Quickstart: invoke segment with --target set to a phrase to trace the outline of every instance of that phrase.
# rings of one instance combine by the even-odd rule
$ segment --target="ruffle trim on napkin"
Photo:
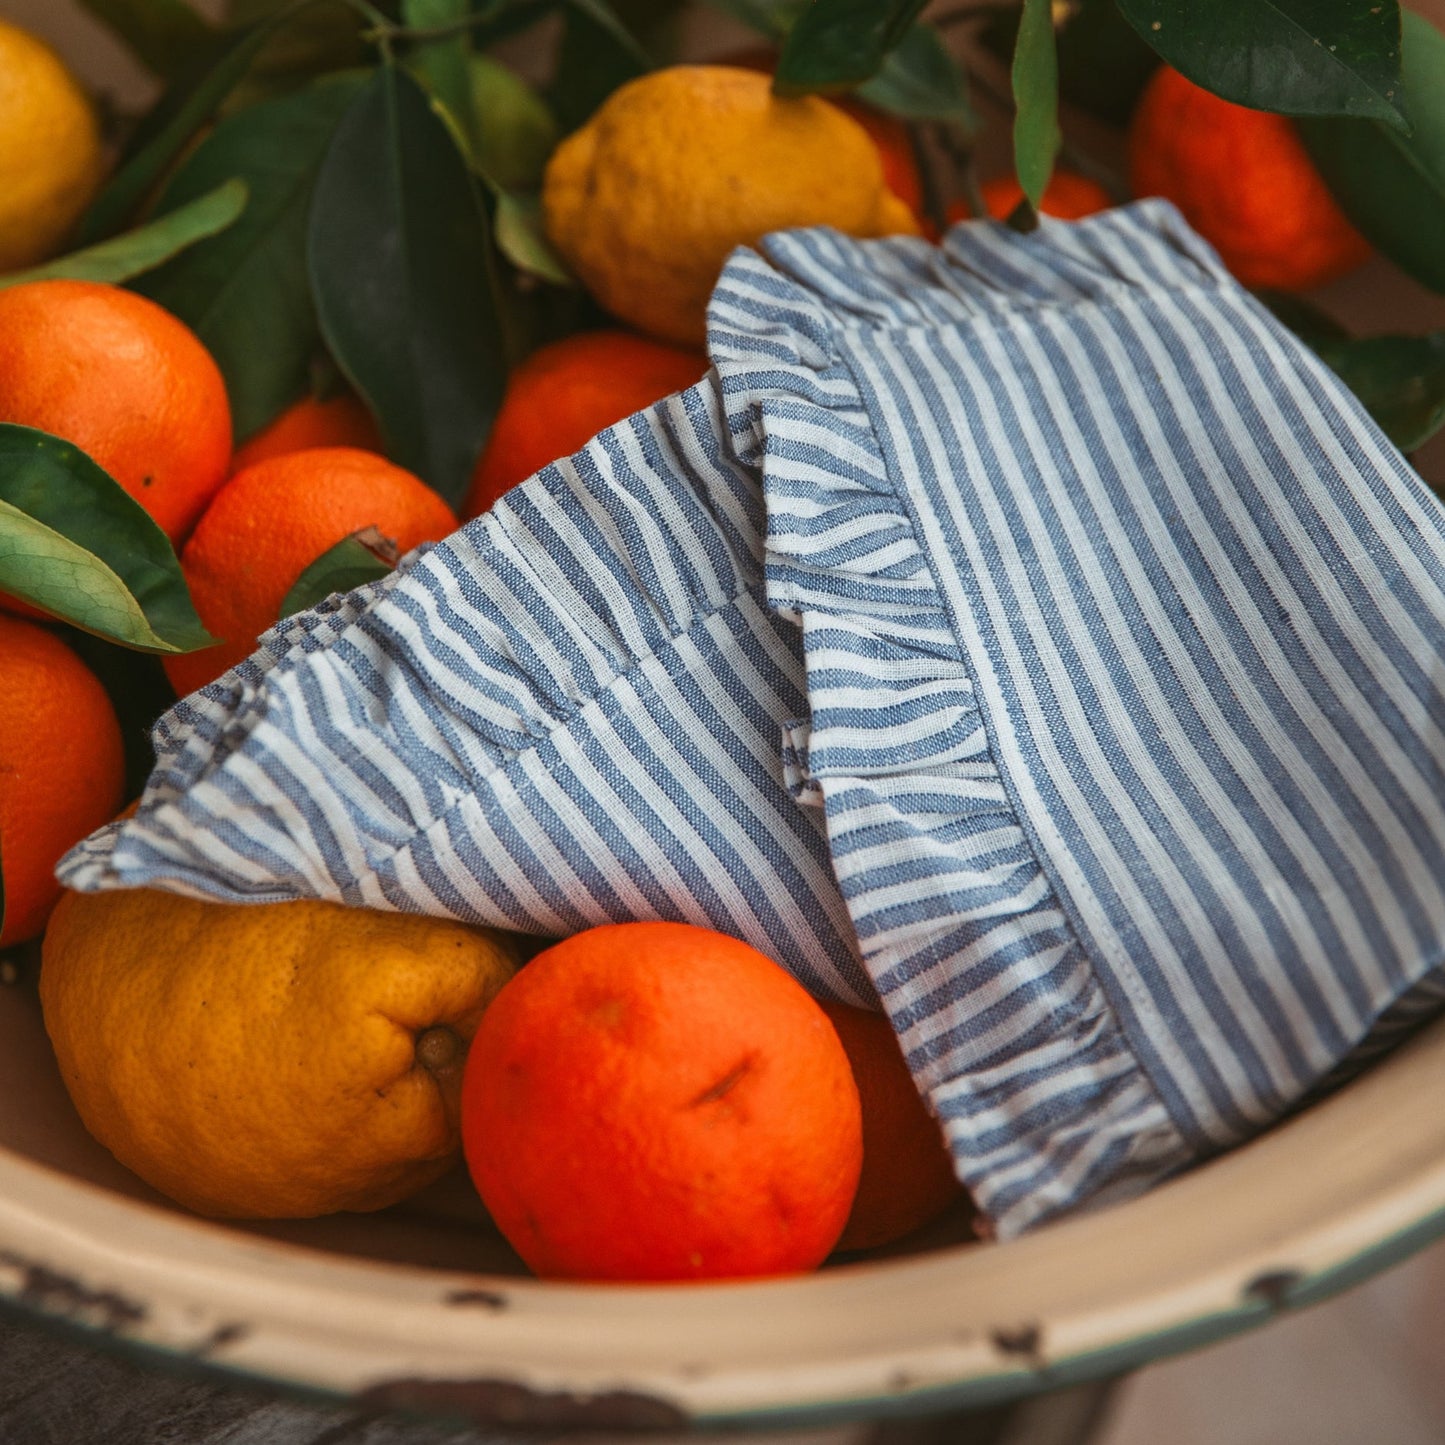
[[[1137,1192],[1186,1161],[1189,1152],[1122,1030],[1021,824],[996,764],[961,649],[911,512],[890,476],[862,396],[836,341],[836,326],[937,322],[939,311],[977,303],[939,295],[932,247],[860,247],[826,231],[769,237],[765,255],[736,252],[712,301],[710,344],[739,458],[761,472],[766,512],[765,570],[768,604],[800,627],[810,711],[783,730],[784,771],[801,806],[822,808],[834,865],[868,969],[918,1082],[947,1131],[960,1175],[1001,1234],[1013,1234],[1081,1202]]]

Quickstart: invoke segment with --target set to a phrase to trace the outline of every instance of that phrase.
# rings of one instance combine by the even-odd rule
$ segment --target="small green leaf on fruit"
[[[345,592],[379,579],[393,570],[400,556],[396,543],[374,527],[368,527],[343,539],[325,552],[306,567],[288,592],[282,603],[279,616],[283,618],[314,606],[331,595]]]

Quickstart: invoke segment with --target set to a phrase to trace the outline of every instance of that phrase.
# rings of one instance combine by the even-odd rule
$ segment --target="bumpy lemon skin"
[[[459,1098],[464,1053],[487,1005],[515,971],[520,957],[511,936],[444,920],[370,911],[311,901],[234,906],[203,902],[147,889],[63,895],[44,938],[40,986],[45,1023],[70,1096],[89,1131],[146,1182],[190,1209],[215,1217],[306,1217],[342,1210],[374,1210],[396,1202],[441,1176],[460,1155]],[[452,1052],[445,1029],[458,1043],[450,1067],[427,1067]]]
[[[704,342],[706,305],[726,258],[737,244],[753,245],[772,230],[827,224],[858,238],[920,231],[916,216],[886,186],[878,150],[861,125],[826,100],[813,96],[785,99],[772,95],[770,76],[727,66],[677,66],[651,73],[616,90],[589,121],[556,149],[545,172],[542,202],[547,236],[595,299],[617,317],[661,339],[693,347]]]
[[[54,52],[35,36],[15,25],[0,19],[0,272],[24,268],[53,256],[95,192],[103,174],[103,150],[97,117],[88,96]]]

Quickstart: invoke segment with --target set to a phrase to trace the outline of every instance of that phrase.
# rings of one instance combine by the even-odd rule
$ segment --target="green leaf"
[[[330,595],[345,592],[379,579],[393,570],[400,556],[396,544],[373,526],[342,539],[306,567],[288,592],[282,603],[278,618],[283,618],[314,606]]]
[[[1400,9],[1395,0],[1210,0],[1118,0],[1119,8],[1141,36],[1167,62],[1197,84],[1223,98],[1245,106],[1290,115],[1372,117],[1406,133],[1410,127],[1400,106]]]
[[[1064,100],[1116,126],[1126,125],[1144,86],[1160,62],[1158,56],[1122,16],[1114,0],[1076,0],[1055,28],[1060,94]],[[1006,63],[1014,53],[1020,11],[1013,7],[995,12],[979,34],[983,46]]]
[[[1343,379],[1389,437],[1404,452],[1414,451],[1445,425],[1445,330],[1422,336],[1392,335],[1350,340],[1325,341],[1315,346],[1322,359]]]
[[[786,33],[774,80],[775,93],[787,96],[808,93],[839,93],[855,88],[878,74],[889,52],[902,42],[927,0],[814,0]]]
[[[231,41],[217,61],[174,85],[142,122],[120,167],[89,208],[80,225],[76,239],[84,246],[116,233],[138,211],[147,196],[201,128],[241,80],[264,45],[291,17],[313,0],[298,0],[271,18],[247,29]]]
[[[565,0],[563,34],[555,70],[548,92],[551,107],[567,130],[582,125],[614,90],[654,68],[650,58],[604,0]]]
[[[464,32],[446,37],[418,43],[408,56],[408,65],[427,89],[457,121],[466,135],[472,132],[472,89],[468,63],[468,38]],[[470,0],[402,0],[401,17],[404,24],[415,29],[434,29],[450,25],[467,17],[471,11]]]
[[[539,198],[531,195],[521,196],[503,191],[498,193],[494,218],[495,239],[499,250],[519,270],[555,285],[570,286],[577,283],[547,241],[544,232]]]
[[[238,440],[251,436],[303,393],[319,336],[307,268],[307,220],[316,177],[340,119],[366,82],[365,73],[352,72],[325,78],[290,95],[258,103],[223,119],[180,169],[160,197],[159,207],[167,212],[210,190],[223,177],[241,177],[252,196],[244,216],[223,234],[194,247],[143,280],[137,288],[189,324],[215,358],[225,378]]]
[[[0,289],[32,281],[63,278],[118,284],[158,267],[195,243],[220,233],[236,221],[247,205],[248,193],[245,181],[231,179],[168,215],[112,239],[69,254],[32,269],[0,275]]]
[[[557,121],[541,97],[513,70],[488,56],[472,56],[469,65],[472,122],[471,153],[479,171],[505,192],[530,192],[540,190],[545,166],[561,135]]]
[[[1445,36],[1421,16],[1406,11],[1403,17],[1403,55],[1402,88],[1414,129],[1408,138],[1375,121],[1319,119],[1301,121],[1298,125],[1308,150],[1348,217],[1379,250],[1418,280],[1437,291],[1445,292],[1445,103]]]
[[[392,65],[376,71],[341,121],[322,165],[313,200],[308,243],[309,270],[323,334],[335,359],[376,417],[391,455],[455,503],[464,495],[474,461],[489,428],[505,382],[504,351],[489,266],[490,242],[485,215],[462,153],[416,81]]]
[[[896,47],[888,53],[878,73],[857,90],[858,97],[878,109],[909,120],[948,122],[966,138],[978,131],[978,119],[971,105],[965,73],[937,30],[928,24],[913,24]]]
[[[214,44],[217,32],[184,0],[80,0],[84,7],[116,33],[143,65],[160,76],[167,78]]]
[[[144,651],[182,652],[213,644],[193,608],[176,556],[163,532],[136,501],[78,448],[40,430],[0,423],[0,588],[86,631]]]
[[[1047,186],[1061,139],[1058,116],[1057,62],[1049,0],[1024,0],[1011,71],[1015,110],[1013,137],[1015,172],[1025,194],[1035,211]]]

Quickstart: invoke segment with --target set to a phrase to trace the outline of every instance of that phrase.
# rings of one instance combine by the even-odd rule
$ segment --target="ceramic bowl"
[[[1137,1199],[1000,1244],[967,1243],[955,1220],[883,1257],[849,1259],[805,1277],[717,1286],[581,1287],[528,1279],[458,1176],[407,1205],[378,1214],[249,1227],[218,1226],[165,1203],[86,1135],[65,1094],[46,1043],[33,988],[0,987],[0,1298],[189,1366],[205,1365],[320,1394],[387,1407],[446,1410],[493,1423],[617,1428],[818,1425],[993,1402],[1112,1373],[1249,1328],[1355,1282],[1445,1232],[1445,1116],[1438,1099],[1445,1068],[1445,1020],[1417,1036],[1354,1083],[1251,1143]]]

